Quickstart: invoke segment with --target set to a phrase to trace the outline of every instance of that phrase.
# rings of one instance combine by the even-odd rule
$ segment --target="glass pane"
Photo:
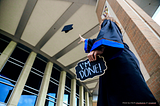
[[[85,101],[85,88],[83,86],[83,91],[84,103]]]
[[[29,76],[27,80],[26,85],[36,89],[39,90],[40,88],[41,83],[42,79],[43,78],[39,76],[31,72],[30,72]]]
[[[46,65],[46,63],[40,59],[36,57],[36,58],[32,67],[44,73]]]
[[[76,106],[79,106],[79,98],[78,100],[79,96],[79,87],[76,83]],[[77,99],[77,97],[78,97],[78,98]]]
[[[58,82],[60,77],[60,72],[54,68],[53,67],[51,77],[57,80]]]
[[[74,106],[79,106],[79,100],[80,99],[76,98],[76,105]]]
[[[8,106],[4,103],[0,102],[0,106]]]
[[[7,102],[13,89],[13,87],[0,83],[0,102],[8,103]],[[10,81],[0,78],[0,81],[6,83],[13,85]]]
[[[66,104],[70,104],[70,92],[69,94],[66,90],[64,93],[64,94],[63,102],[67,103],[62,105],[67,106]]]
[[[58,86],[54,84],[51,82],[49,84],[48,92],[47,93],[48,95],[53,97],[56,98],[57,98]],[[49,97],[49,99],[50,99],[50,98]],[[51,100],[52,100],[52,99],[51,98]]]
[[[56,106],[56,103],[53,102],[48,100],[46,100],[46,102],[45,102],[45,106]],[[53,101],[54,101],[54,100]]]
[[[63,106],[69,106],[67,104],[63,103]]]
[[[7,62],[3,68],[0,73],[1,75],[11,79],[15,81],[17,81],[18,78],[22,69],[22,67],[20,67],[12,63],[8,62]]]
[[[2,53],[8,45],[9,43],[6,42],[1,39],[0,40],[0,46],[1,44],[0,49],[0,53]]]
[[[35,106],[37,96],[31,94],[24,91],[23,92],[20,98],[19,102],[17,106]]]
[[[16,47],[11,56],[11,57],[20,61],[24,63],[25,63],[29,55],[30,54],[25,51],[17,47]]]
[[[76,83],[76,93],[79,94],[79,87]]]
[[[71,88],[71,79],[67,77],[66,76],[66,81],[65,85],[70,88]]]
[[[38,94],[39,91],[28,86],[25,86],[24,89],[31,92],[35,94]]]

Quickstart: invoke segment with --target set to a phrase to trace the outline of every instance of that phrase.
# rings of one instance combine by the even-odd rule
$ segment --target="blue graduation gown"
[[[101,30],[98,35],[96,39],[86,39],[85,42],[85,46],[84,48],[86,53],[88,53],[93,50],[100,49],[102,45],[105,47],[104,53],[102,54],[106,62],[107,67],[108,67],[104,75],[100,76],[99,81],[99,90],[98,101],[97,106],[114,106],[133,105],[144,104],[146,105],[150,103],[150,105],[148,106],[151,106],[151,102],[154,106],[158,106],[158,103],[148,87],[141,72],[138,60],[129,48],[127,44],[123,42],[122,35],[118,26],[113,22],[109,20],[104,20],[101,26]]]

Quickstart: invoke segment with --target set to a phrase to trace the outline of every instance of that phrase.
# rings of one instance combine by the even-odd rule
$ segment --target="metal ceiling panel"
[[[71,2],[57,1],[38,1],[32,14],[29,20],[25,29],[21,38],[23,40],[34,46],[39,42],[39,41],[45,34],[50,28],[58,19],[67,9],[72,3]]]
[[[74,14],[73,15],[62,27],[61,27],[47,43],[43,46],[41,50],[51,56],[53,56],[64,48],[68,45],[73,41],[77,39],[78,37],[79,32],[80,34],[84,34],[85,33],[89,30],[94,26],[98,24],[98,22],[96,14],[94,10],[96,6],[84,5]],[[72,30],[68,33],[61,32],[61,31],[64,26],[64,25],[68,25],[69,24],[73,24],[73,30]],[[51,48],[53,49],[50,49]]]
[[[14,35],[20,20],[26,4],[27,2],[27,0],[0,0],[0,16],[1,14],[0,19],[0,29],[1,29],[13,35]]]
[[[81,44],[79,45],[75,48],[71,50],[71,51],[64,55],[60,58],[56,61],[58,61],[64,65],[65,66],[66,66],[74,62],[75,61],[80,59],[86,56],[88,54],[85,53],[83,47],[84,49],[84,44]]]

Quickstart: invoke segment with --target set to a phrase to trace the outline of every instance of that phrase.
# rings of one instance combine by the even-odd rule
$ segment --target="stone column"
[[[35,52],[31,52],[24,66],[22,71],[16,84],[13,91],[10,99],[8,103],[8,106],[17,106],[18,103],[20,98],[23,91],[23,89],[24,87],[30,72],[33,64],[35,60],[37,54]]]
[[[85,106],[89,106],[89,93],[87,92],[85,92]]]
[[[58,91],[57,102],[56,106],[63,106],[63,100],[65,87],[66,73],[65,71],[62,71],[60,75],[60,78]]]
[[[45,70],[43,78],[40,89],[38,97],[36,102],[36,106],[44,106],[45,105],[45,101],[47,93],[48,88],[51,75],[52,71],[53,63],[49,62],[48,62],[46,67]]]
[[[83,86],[79,86],[79,106],[84,106],[84,101],[83,98],[84,100],[83,90]]]
[[[16,42],[12,41],[11,41],[5,49],[0,56],[0,71],[2,69],[5,64],[12,53],[15,48],[17,44]]]
[[[71,96],[70,101],[70,106],[75,106],[76,96],[76,79],[72,79],[71,82],[71,92],[70,96],[71,94],[70,98]]]
[[[89,98],[89,106],[92,106],[93,102],[92,99],[94,98],[90,97]]]

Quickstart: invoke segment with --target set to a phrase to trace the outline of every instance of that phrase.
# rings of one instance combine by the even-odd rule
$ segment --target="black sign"
[[[85,61],[80,61],[75,68],[76,70],[76,72],[77,78],[81,80],[82,81],[86,80],[86,79],[95,77],[96,76],[103,75],[104,74],[104,70],[106,69],[105,63],[103,59],[104,58],[99,58],[95,61],[91,62],[90,63],[88,59],[84,60]]]

